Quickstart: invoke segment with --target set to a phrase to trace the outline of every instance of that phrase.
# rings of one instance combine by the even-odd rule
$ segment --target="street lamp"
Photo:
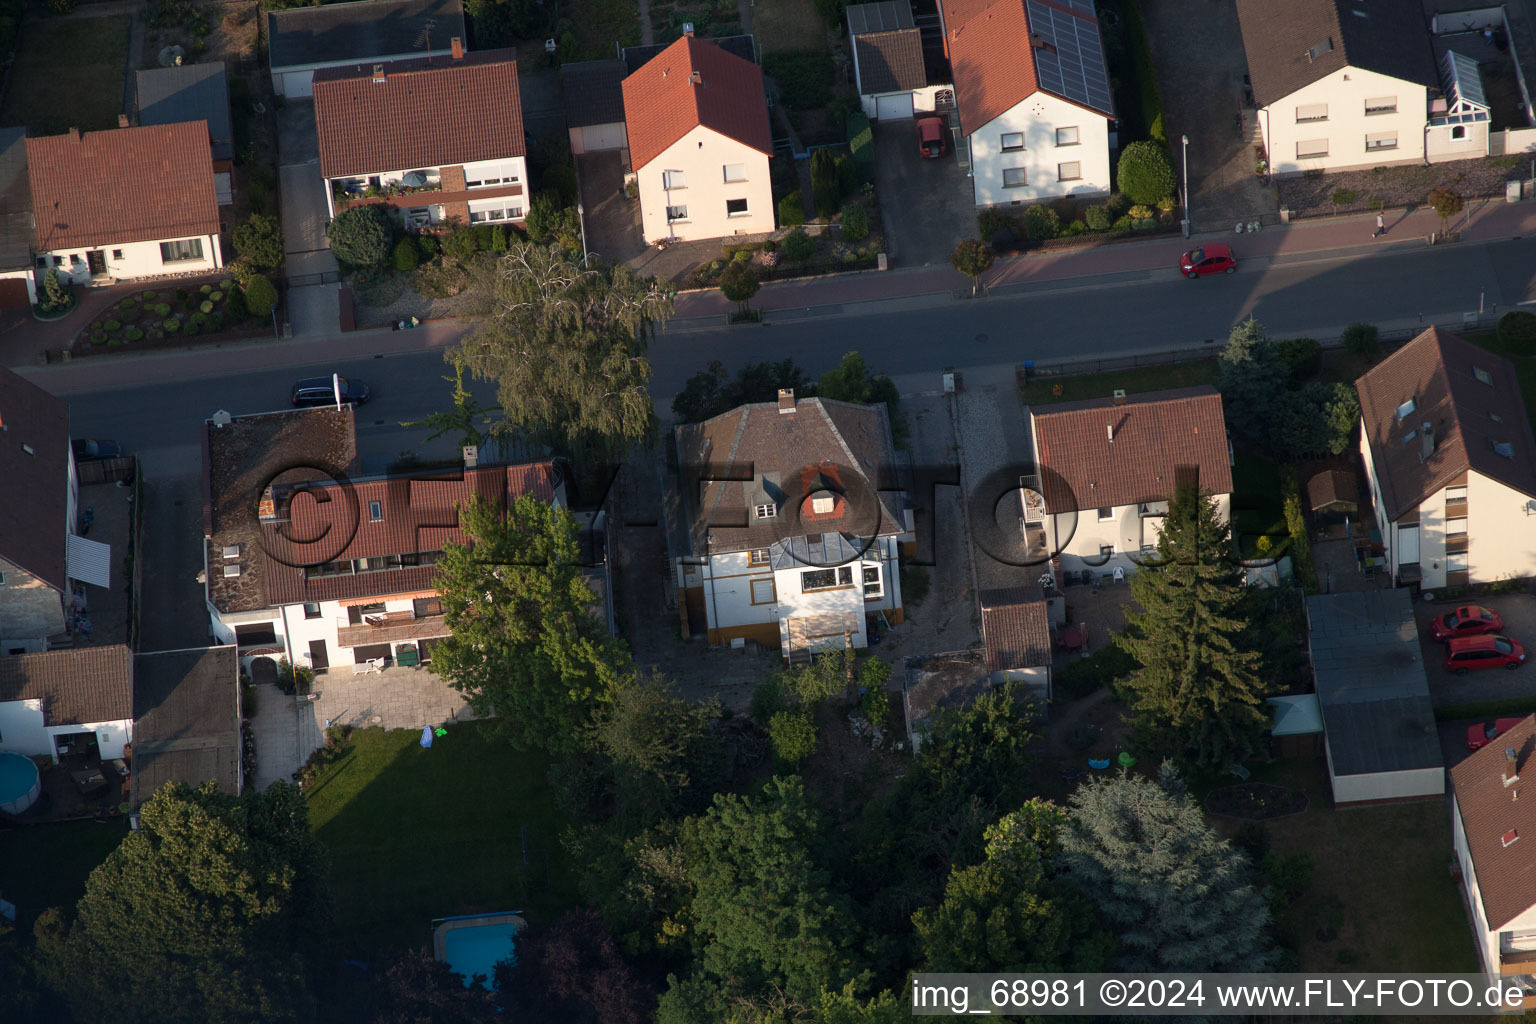
[[[583,204],[578,202],[577,208],[583,258],[582,263],[584,268],[587,266],[588,256]]]
[[[1184,202],[1184,215],[1182,223],[1184,238],[1188,239],[1190,235],[1190,197],[1188,179],[1188,148],[1189,140],[1187,134],[1181,136],[1183,159],[1183,180]]]

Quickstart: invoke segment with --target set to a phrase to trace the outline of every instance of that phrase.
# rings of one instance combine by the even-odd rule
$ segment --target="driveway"
[[[286,273],[290,279],[319,274],[335,274],[338,269],[334,256],[330,252],[325,231],[329,219],[323,180],[318,165],[318,148],[313,100],[290,100],[277,112],[279,141],[282,218],[286,258]]]
[[[1161,93],[1166,129],[1176,170],[1182,174],[1181,135],[1187,135],[1193,231],[1230,230],[1238,221],[1251,221],[1279,210],[1273,194],[1254,173],[1254,146],[1260,142],[1255,111],[1245,110],[1245,132],[1240,136],[1233,122],[1243,102],[1247,62],[1234,5],[1228,0],[1143,0],[1141,9]]]
[[[940,159],[919,158],[913,120],[900,120],[874,125],[876,185],[891,266],[907,267],[947,263],[957,241],[977,236],[976,215],[971,181],[956,159],[953,148]]]
[[[624,196],[621,152],[605,151],[576,156],[575,161],[583,209],[587,250],[613,263],[626,263],[644,254],[647,249],[642,233],[640,203]],[[645,270],[649,274],[656,274],[657,270]]]
[[[1536,697],[1536,596],[1522,593],[1495,595],[1484,598],[1467,598],[1457,601],[1415,602],[1415,618],[1420,630],[1426,672],[1434,706],[1520,697]],[[1483,604],[1497,611],[1504,620],[1504,633],[1522,643],[1533,656],[1532,660],[1514,671],[1495,669],[1472,672],[1465,676],[1455,676],[1444,669],[1442,664],[1443,646],[1429,639],[1429,624],[1434,617],[1454,609],[1461,604]]]

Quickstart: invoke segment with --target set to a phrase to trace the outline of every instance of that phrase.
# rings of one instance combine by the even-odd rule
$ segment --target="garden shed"
[[[1323,718],[1316,693],[1273,697],[1266,699],[1273,722],[1270,732],[1279,756],[1302,756],[1318,753],[1323,733]]]
[[[1405,589],[1309,596],[1307,600],[1308,640],[1325,738],[1325,752],[1336,805],[1442,798],[1445,787],[1444,765],[1410,595]]]
[[[1354,473],[1340,469],[1330,469],[1318,473],[1309,480],[1307,485],[1309,508],[1315,514],[1341,513],[1353,515],[1358,512],[1358,482]]]

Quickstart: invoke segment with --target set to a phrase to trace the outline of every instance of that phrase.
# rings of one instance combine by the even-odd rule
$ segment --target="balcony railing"
[[[342,647],[353,647],[384,643],[406,642],[450,635],[444,615],[417,616],[411,611],[402,611],[369,613],[364,615],[362,623],[353,623],[348,620],[337,620],[337,644]]]
[[[442,185],[440,181],[430,182],[421,186],[410,186],[395,184],[380,186],[369,186],[359,189],[338,185],[333,185],[333,197],[339,209],[354,204],[370,204],[389,199],[414,195],[418,193],[442,192]]]

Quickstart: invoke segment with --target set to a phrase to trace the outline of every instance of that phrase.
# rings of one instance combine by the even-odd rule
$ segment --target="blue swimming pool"
[[[494,987],[494,966],[498,961],[514,959],[515,937],[523,922],[519,916],[505,913],[444,920],[436,929],[436,955],[455,971],[463,974],[467,985],[475,973],[486,975],[486,987]]]
[[[21,814],[32,806],[40,791],[40,777],[37,767],[29,758],[10,752],[0,753],[0,811],[12,814]]]

